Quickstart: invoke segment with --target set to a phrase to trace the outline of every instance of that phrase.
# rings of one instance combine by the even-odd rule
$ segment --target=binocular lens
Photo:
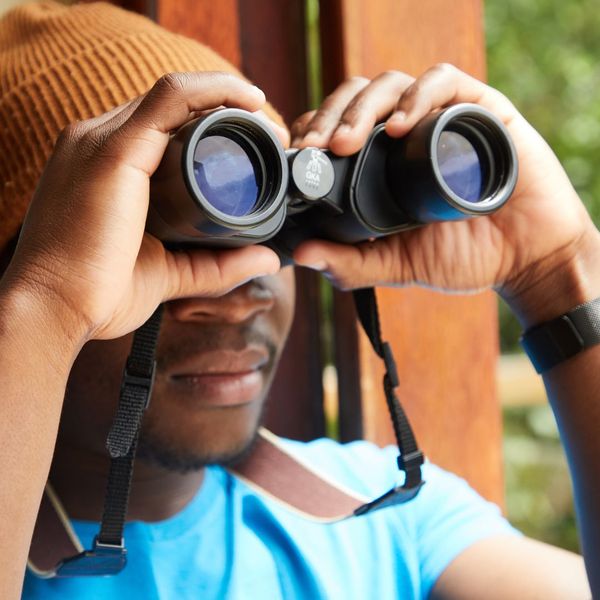
[[[480,202],[483,198],[483,171],[480,157],[475,147],[465,136],[453,131],[443,131],[440,135],[437,148],[438,165],[442,176],[446,183],[457,196],[469,202]]]
[[[222,135],[210,135],[199,140],[194,151],[194,175],[201,192],[207,201],[217,210],[229,216],[239,217],[248,215],[254,211],[258,202],[262,184],[260,170],[253,163],[248,152],[236,141]]]

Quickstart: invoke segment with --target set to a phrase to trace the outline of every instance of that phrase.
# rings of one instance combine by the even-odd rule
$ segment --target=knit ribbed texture
[[[0,21],[0,249],[18,232],[38,180],[60,131],[69,123],[99,115],[147,91],[160,76],[168,72],[187,71],[224,71],[238,73],[236,69],[210,49],[200,43],[164,30],[147,18],[104,3],[83,4],[69,7],[49,1],[20,6],[7,13]]]

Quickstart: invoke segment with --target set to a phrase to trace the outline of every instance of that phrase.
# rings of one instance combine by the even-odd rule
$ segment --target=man
[[[62,132],[39,182],[11,260],[0,283],[1,418],[0,585],[6,598],[18,597],[39,502],[48,475],[84,545],[89,544],[100,517],[108,461],[104,446],[133,329],[139,327],[162,301],[167,305],[159,342],[157,380],[143,428],[126,532],[130,555],[127,569],[116,577],[45,581],[28,572],[25,578],[24,598],[174,597],[239,598],[411,598],[587,598],[590,593],[580,558],[516,535],[495,510],[453,477],[427,465],[427,485],[414,503],[331,526],[308,523],[253,492],[218,466],[239,457],[254,437],[267,390],[292,317],[293,280],[290,269],[279,270],[278,258],[267,248],[171,253],[144,231],[149,177],[159,162],[171,132],[202,111],[225,105],[256,111],[265,104],[262,92],[234,76],[211,72],[219,59],[139,18],[102,4],[66,9],[47,2],[19,9],[0,24],[0,42],[11,77],[4,76],[3,145],[32,167],[3,178],[4,243],[15,233],[41,150],[51,132],[41,128],[79,119]],[[343,83],[318,111],[301,117],[292,129],[296,145],[330,146],[338,155],[357,151],[375,122],[384,118],[389,135],[401,136],[430,111],[454,102],[476,101],[496,114],[508,126],[519,154],[520,178],[509,206],[492,217],[439,225],[353,247],[311,240],[296,250],[295,262],[320,270],[343,287],[420,283],[450,290],[495,287],[509,302],[526,328],[553,318],[600,295],[600,275],[595,267],[600,245],[597,232],[550,149],[503,95],[445,64],[415,79],[401,73],[387,73],[370,82],[360,79]],[[571,464],[584,552],[592,590],[600,590],[596,564],[600,555],[598,484],[598,408],[589,397],[600,385],[600,349],[596,345],[552,369],[544,376]],[[389,488],[395,476],[391,456],[362,443],[346,448],[325,440],[311,445],[289,444],[292,450],[357,491],[372,496]],[[48,119],[39,119],[21,108],[44,96]],[[133,98],[149,87],[144,78],[158,79],[155,71],[196,71],[162,77],[148,92]],[[21,151],[30,141],[34,159]]]

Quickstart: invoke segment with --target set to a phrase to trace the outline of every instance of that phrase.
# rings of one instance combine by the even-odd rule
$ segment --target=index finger
[[[458,103],[466,102],[478,104],[494,113],[506,124],[519,113],[507,97],[500,92],[449,64],[439,64],[427,71],[413,82],[404,92],[398,101],[396,109],[386,123],[386,132],[393,137],[402,135],[412,128],[417,122],[434,110]]]
[[[259,88],[240,78],[230,74],[221,72],[191,72],[187,73],[169,73],[160,78],[146,95],[129,120],[129,127],[154,129],[159,132],[167,133],[183,125],[191,116],[195,112],[223,106],[240,108],[250,111],[257,111],[265,102],[265,95]]]
[[[110,149],[109,154],[117,152],[124,162],[135,168],[153,171],[158,165],[169,138],[169,132],[178,128],[194,117],[195,113],[222,106],[240,108],[252,112],[258,110],[265,102],[265,95],[260,89],[244,80],[226,73],[216,72],[171,73],[161,77],[139,103],[125,122],[107,139],[107,145]],[[152,160],[148,164],[148,156],[144,147],[148,142],[152,147]]]

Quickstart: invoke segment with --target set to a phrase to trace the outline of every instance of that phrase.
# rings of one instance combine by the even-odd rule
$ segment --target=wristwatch
[[[542,373],[585,350],[590,347],[600,343],[600,297],[588,302],[577,306],[570,311],[556,318],[530,328],[522,335],[520,342],[533,365],[538,373]]]

